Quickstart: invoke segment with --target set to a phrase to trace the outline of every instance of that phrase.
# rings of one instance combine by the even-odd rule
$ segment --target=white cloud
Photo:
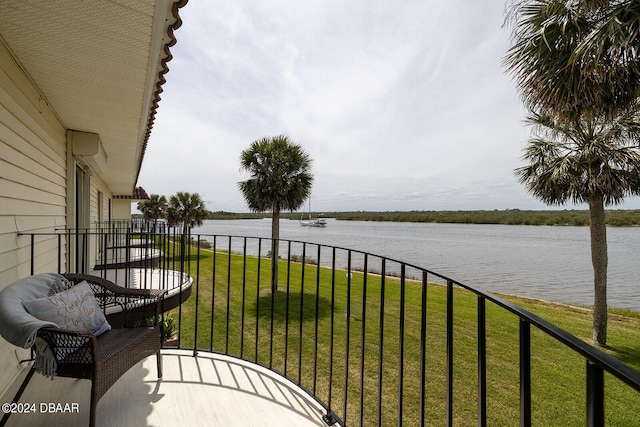
[[[244,178],[239,172],[239,153],[257,138],[285,133],[304,146],[314,160],[314,210],[358,210],[546,208],[531,198],[513,176],[529,131],[523,127],[524,112],[513,84],[500,65],[507,48],[509,33],[502,27],[504,12],[502,2],[414,0],[400,3],[387,1],[267,1],[220,1],[191,2],[181,10],[183,25],[177,32],[170,69],[139,182],[148,192],[169,195],[179,191],[199,192],[212,210],[246,211],[246,207],[236,183]]]

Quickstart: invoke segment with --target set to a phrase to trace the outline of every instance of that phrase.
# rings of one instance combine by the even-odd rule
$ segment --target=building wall
[[[113,199],[113,219],[122,220],[130,220],[131,218],[132,200],[126,199]]]
[[[76,165],[86,172],[87,196],[87,226],[94,228],[99,221],[109,221],[112,193],[100,178],[81,159],[77,159],[71,154],[68,132],[44,97],[0,39],[0,289],[31,274],[31,238],[20,233],[43,233],[35,238],[34,273],[65,271],[75,268],[65,264],[67,248],[64,239],[59,240],[54,235],[45,235],[62,229],[75,227]],[[16,356],[16,347],[0,338],[0,394],[9,386],[24,365],[18,364],[18,358],[29,358],[28,350],[19,350]],[[95,260],[98,244],[94,237],[90,249],[90,259]]]
[[[67,173],[66,130],[44,98],[12,57],[4,45],[0,43],[0,287],[30,274],[29,263],[30,259],[29,238],[17,236],[21,232],[50,232],[66,226]],[[50,259],[46,252],[54,250],[53,245],[41,246],[39,257]],[[43,261],[38,270],[51,271],[51,264]]]
[[[22,232],[50,232],[66,226],[67,171],[66,146],[66,130],[52,109],[3,44],[0,41],[0,289],[17,280],[30,274],[31,249],[29,237],[18,235]],[[38,237],[37,254],[39,261],[36,272],[55,271],[57,267],[58,244],[55,237]],[[0,391],[4,389],[17,373],[19,368],[14,347],[0,338]]]

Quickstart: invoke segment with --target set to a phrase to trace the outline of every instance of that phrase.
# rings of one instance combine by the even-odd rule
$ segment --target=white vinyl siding
[[[0,289],[17,280],[31,274],[31,238],[18,235],[25,232],[50,232],[66,226],[66,130],[54,112],[2,43],[0,41]],[[56,237],[37,237],[35,273],[58,271],[58,242]],[[0,339],[0,392],[11,382],[20,368],[15,352],[15,347]]]

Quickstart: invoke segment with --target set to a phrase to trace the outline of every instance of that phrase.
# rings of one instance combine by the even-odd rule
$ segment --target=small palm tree
[[[167,221],[169,226],[182,225],[185,230],[193,227],[202,225],[204,219],[206,219],[209,213],[202,198],[198,193],[179,192],[170,197],[169,203],[166,210]]]
[[[182,227],[180,249],[180,259],[185,260],[187,247],[191,249],[191,241],[190,232],[192,227],[202,225],[209,212],[206,208],[204,202],[198,193],[179,192],[170,197],[168,206],[166,210],[167,222],[169,227],[173,227],[179,225]]]
[[[294,143],[285,135],[267,137],[254,141],[247,150],[241,152],[241,169],[248,172],[252,177],[238,184],[250,210],[256,212],[272,211],[272,243],[271,247],[272,269],[272,291],[277,290],[278,273],[279,221],[281,210],[295,210],[301,207],[310,194],[313,181],[310,156],[304,151],[300,145]]]
[[[164,217],[165,211],[167,207],[167,201],[165,196],[156,194],[151,194],[149,199],[138,202],[137,209],[142,212],[144,220],[152,220],[153,224],[154,232],[157,222],[157,220]]]
[[[613,121],[596,123],[579,120],[569,122],[548,116],[533,115],[527,120],[534,129],[534,133],[526,148],[523,158],[528,164],[515,170],[520,181],[537,198],[550,205],[562,205],[569,201],[588,204],[590,219],[591,253],[594,276],[593,342],[602,345],[606,345],[607,317],[607,269],[608,263],[605,212],[605,206],[620,204],[628,196],[640,194],[640,148],[637,142],[640,138],[640,118],[637,113],[631,112]]]

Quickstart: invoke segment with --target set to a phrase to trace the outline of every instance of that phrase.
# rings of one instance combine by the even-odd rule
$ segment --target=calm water
[[[327,228],[301,227],[297,221],[281,220],[281,238],[323,244],[368,252],[416,265],[488,291],[520,295],[553,301],[591,305],[593,301],[593,288],[588,227],[509,226],[498,225],[435,224],[341,221],[329,219]],[[640,228],[608,228],[609,271],[608,278],[608,301],[610,306],[640,310]],[[196,229],[194,233],[260,237],[270,237],[271,220],[213,220]]]

